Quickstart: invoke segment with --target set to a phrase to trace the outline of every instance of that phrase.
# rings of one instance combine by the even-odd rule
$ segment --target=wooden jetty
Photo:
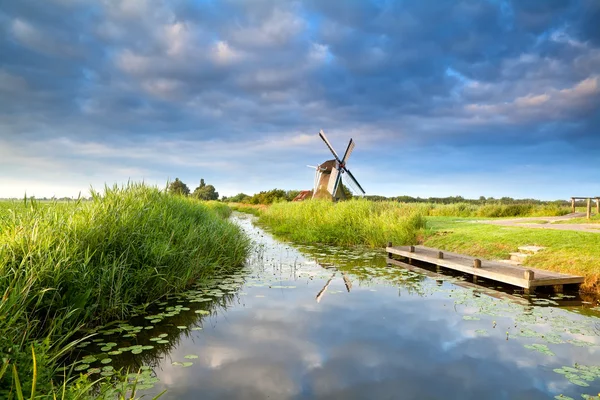
[[[386,250],[390,259],[395,255],[407,259],[409,264],[416,260],[473,275],[475,282],[477,277],[512,285],[522,288],[527,292],[532,292],[537,287],[552,286],[556,292],[562,292],[563,285],[580,284],[584,282],[584,277],[564,274],[531,268],[526,268],[495,261],[484,260],[464,255],[421,246],[393,246],[389,242]]]

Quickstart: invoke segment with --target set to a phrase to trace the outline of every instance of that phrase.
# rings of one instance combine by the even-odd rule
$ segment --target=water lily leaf
[[[181,325],[176,327],[181,330],[187,329],[187,326],[186,326]]]
[[[107,358],[102,359],[101,362],[103,364],[107,364],[113,361],[112,360],[112,359],[107,357]]]
[[[111,351],[106,354],[111,355],[113,355],[111,356],[118,355],[122,354],[122,352],[118,350],[113,350],[115,351]]]
[[[167,340],[159,340],[157,341],[156,342],[156,343],[161,344],[167,344],[170,342]]]
[[[190,354],[188,355],[187,355],[183,358],[190,359],[196,359],[199,357],[196,355]]]
[[[82,371],[87,369],[91,366],[88,364],[80,364],[73,369],[76,371]]]
[[[132,349],[131,352],[133,354],[139,354],[143,352],[143,349],[141,348],[134,348],[136,349]]]
[[[196,310],[195,313],[203,315],[210,315],[210,312],[206,310]]]

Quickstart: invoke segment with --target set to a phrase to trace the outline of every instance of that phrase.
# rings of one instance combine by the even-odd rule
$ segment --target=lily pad
[[[91,366],[88,364],[79,364],[73,369],[76,371],[82,371],[87,369]]]
[[[187,355],[183,358],[188,359],[196,359],[199,357],[196,355],[190,354],[188,355]]]

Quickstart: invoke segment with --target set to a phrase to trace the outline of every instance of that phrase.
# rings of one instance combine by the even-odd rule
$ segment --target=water
[[[168,389],[162,399],[459,399],[548,399],[562,394],[576,399],[600,393],[600,309],[573,305],[567,309],[555,306],[575,300],[571,298],[524,298],[473,286],[456,278],[432,279],[422,274],[395,267],[385,267],[385,253],[368,250],[349,250],[323,246],[294,246],[274,240],[270,235],[252,225],[250,218],[238,216],[237,221],[254,239],[256,246],[246,268],[211,286],[195,288],[129,321],[118,322],[102,329],[81,352],[88,367],[80,368],[93,374],[110,375],[115,368],[144,369],[141,394],[154,395]]]

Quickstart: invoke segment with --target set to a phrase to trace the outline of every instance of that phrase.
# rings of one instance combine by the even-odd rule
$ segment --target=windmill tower
[[[335,151],[322,130],[318,134],[325,143],[333,155],[335,159],[328,160],[315,167],[315,176],[313,194],[313,198],[318,198],[331,199],[335,201],[346,199],[342,187],[342,177],[344,178],[344,182],[360,195],[364,195],[365,191],[354,177],[346,166],[349,157],[355,146],[353,139],[351,139],[341,160]]]

